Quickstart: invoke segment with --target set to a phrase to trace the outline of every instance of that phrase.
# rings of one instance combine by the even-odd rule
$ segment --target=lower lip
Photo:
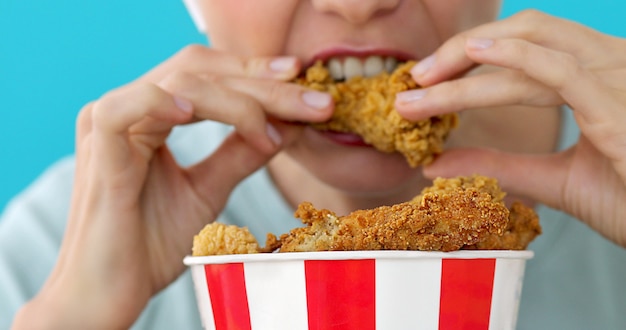
[[[319,131],[320,134],[326,138],[338,144],[349,146],[362,147],[371,147],[371,145],[367,144],[361,137],[355,134],[345,133],[333,131]]]

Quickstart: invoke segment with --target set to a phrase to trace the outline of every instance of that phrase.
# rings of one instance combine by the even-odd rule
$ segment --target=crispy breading
[[[494,203],[501,203],[505,197],[506,193],[502,191],[496,179],[484,176],[476,175],[471,176],[462,176],[451,178],[437,178],[433,180],[433,184],[429,187],[425,187],[420,194],[412,200],[418,200],[422,199],[424,194],[429,193],[435,193],[439,194],[452,192],[460,188],[463,189],[474,188],[487,193],[491,196]]]
[[[482,177],[474,177],[459,179],[450,179],[450,186],[444,178],[438,181],[440,188],[426,188],[422,194],[411,201],[391,206],[384,206],[369,210],[360,210],[341,217],[328,210],[317,210],[309,203],[301,204],[295,214],[308,226],[294,229],[288,234],[282,235],[280,252],[329,250],[407,250],[448,251],[459,250],[465,245],[476,244],[489,235],[501,235],[508,225],[509,211],[502,201],[503,194],[500,190],[495,180],[488,180]]]
[[[318,129],[357,134],[361,136],[365,142],[384,152],[399,152],[403,154],[410,166],[414,167],[432,162],[434,156],[442,152],[444,143],[451,129],[458,125],[458,114],[447,114],[433,117],[429,119],[412,122],[401,117],[394,107],[395,97],[397,93],[418,87],[411,77],[409,71],[416,62],[410,61],[400,65],[391,75],[385,72],[373,77],[354,77],[344,82],[334,82],[328,70],[319,62],[307,70],[304,78],[299,78],[295,82],[316,90],[328,92],[332,95],[335,102],[335,112],[328,122],[311,125]]]
[[[240,227],[233,225],[227,225],[222,223],[214,222],[205,226],[193,239],[192,256],[199,256],[233,254],[238,254],[257,253],[260,249],[257,241],[254,236],[250,233],[247,227]]]
[[[533,209],[524,205],[519,202],[515,202],[511,205],[508,225],[505,231],[502,235],[488,235],[482,240],[473,245],[468,246],[463,249],[493,250],[521,250],[526,249],[529,244],[542,232],[538,216]]]

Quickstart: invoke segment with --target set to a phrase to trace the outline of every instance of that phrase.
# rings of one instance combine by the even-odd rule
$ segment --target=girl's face
[[[442,42],[461,31],[495,19],[499,11],[501,0],[261,0],[209,0],[200,2],[208,33],[213,48],[245,57],[283,55],[296,55],[305,66],[318,59],[326,61],[333,58],[340,59],[348,55],[365,59],[370,56],[396,57],[402,60],[423,58],[435,51]],[[341,189],[357,191],[382,191],[390,189],[419,176],[420,171],[409,168],[401,156],[376,152],[372,148],[352,145],[341,138],[330,137],[306,128],[298,141],[287,148],[286,153],[319,179]]]

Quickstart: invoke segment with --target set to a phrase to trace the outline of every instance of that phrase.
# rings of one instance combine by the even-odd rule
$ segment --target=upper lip
[[[306,68],[313,65],[315,62],[319,61],[326,62],[329,58],[341,56],[353,56],[361,58],[377,55],[380,56],[390,56],[394,57],[400,61],[407,61],[415,58],[416,56],[407,51],[384,47],[356,47],[339,45],[341,46],[328,47],[316,53],[308,60],[304,62],[304,67]]]

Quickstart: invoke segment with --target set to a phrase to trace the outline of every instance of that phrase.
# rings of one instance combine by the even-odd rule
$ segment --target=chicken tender
[[[395,97],[397,93],[418,87],[411,77],[409,71],[416,62],[410,61],[401,65],[391,74],[383,72],[374,77],[354,77],[344,82],[334,82],[328,70],[319,62],[307,70],[305,77],[295,80],[300,84],[321,91],[328,92],[333,96],[335,103],[335,111],[331,119],[325,123],[311,124],[317,129],[357,134],[378,150],[389,153],[396,152],[403,154],[410,166],[414,167],[431,162],[437,154],[442,153],[444,143],[451,129],[457,126],[459,117],[455,114],[449,114],[437,116],[424,120],[412,122],[401,117],[394,108]]]
[[[538,216],[534,210],[518,202],[514,202],[510,209],[509,223],[503,235],[488,235],[482,240],[470,246],[464,247],[464,249],[493,250],[521,250],[526,249],[529,244],[542,232]]]
[[[509,211],[501,200],[504,194],[499,188],[495,180],[482,177],[471,177],[451,180],[440,179],[435,182],[437,186],[425,189],[423,193],[411,201],[391,206],[384,206],[369,210],[360,210],[341,217],[328,210],[317,210],[309,203],[301,204],[295,214],[308,226],[294,229],[288,234],[282,235],[280,252],[294,252],[328,250],[404,250],[449,251],[460,250],[463,246],[476,244],[489,236],[500,236],[508,226]]]

